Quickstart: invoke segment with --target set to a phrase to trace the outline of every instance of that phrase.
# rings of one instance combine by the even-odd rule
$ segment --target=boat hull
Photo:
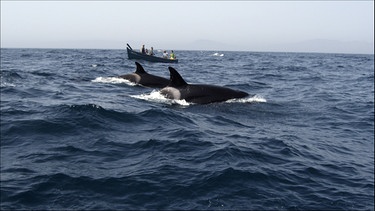
[[[128,59],[143,60],[151,62],[168,63],[178,63],[178,59],[168,59],[160,57],[152,56],[145,54],[140,53],[130,49],[127,46],[127,49]]]

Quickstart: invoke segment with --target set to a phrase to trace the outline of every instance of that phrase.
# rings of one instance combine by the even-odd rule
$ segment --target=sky
[[[359,53],[374,54],[374,1],[232,1],[15,1],[1,0],[1,48],[69,48],[108,49],[124,49],[127,42],[134,48],[139,48],[145,43],[146,48],[184,50],[197,50],[283,52]]]

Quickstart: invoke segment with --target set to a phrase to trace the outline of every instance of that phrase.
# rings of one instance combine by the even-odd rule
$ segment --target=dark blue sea
[[[135,72],[135,60],[128,60],[126,50],[34,49],[1,49],[1,210],[186,210],[374,210],[374,55],[205,51],[175,51],[179,60],[178,64],[140,62],[148,73],[169,78],[168,65],[174,67],[188,83],[217,85],[248,92],[250,96],[244,99],[201,105],[166,99],[155,89],[138,86],[116,76]]]

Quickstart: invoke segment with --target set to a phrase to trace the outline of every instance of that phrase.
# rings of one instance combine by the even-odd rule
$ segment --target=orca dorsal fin
[[[137,62],[135,62],[136,66],[136,70],[135,73],[140,74],[147,74],[147,73],[141,65]]]
[[[188,84],[185,81],[177,71],[173,67],[169,67],[170,75],[170,79],[169,86],[174,87],[178,87],[183,86]]]

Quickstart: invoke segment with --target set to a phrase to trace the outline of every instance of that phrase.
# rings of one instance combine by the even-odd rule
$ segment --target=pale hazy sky
[[[1,47],[34,48],[94,48],[123,49],[127,43],[138,49],[142,43],[149,47],[182,50],[230,50],[253,51],[309,51],[355,53],[374,53],[374,1],[77,1],[1,1]]]

